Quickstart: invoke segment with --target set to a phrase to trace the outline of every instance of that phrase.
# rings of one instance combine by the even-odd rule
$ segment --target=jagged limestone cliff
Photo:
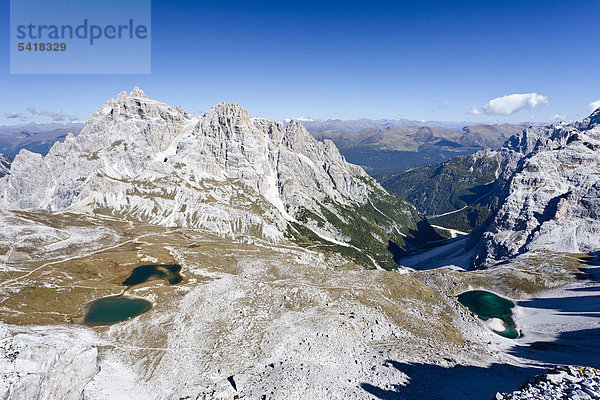
[[[139,88],[108,101],[88,121],[79,136],[69,135],[63,143],[56,143],[45,157],[23,150],[15,158],[9,175],[0,181],[0,208],[12,210],[47,210],[119,215],[138,221],[164,226],[200,228],[235,237],[247,235],[273,241],[292,240],[303,243],[318,244],[345,254],[364,266],[395,268],[389,246],[400,252],[412,242],[417,243],[433,237],[434,233],[412,206],[386,191],[360,168],[345,161],[331,141],[318,142],[296,120],[287,125],[251,116],[236,104],[220,103],[199,117],[148,98]]]
[[[600,155],[600,110],[596,110],[591,116],[579,122],[529,128],[508,140],[503,152],[507,164],[496,183],[495,194],[499,199],[497,208],[488,222],[474,237],[476,249],[475,266],[485,266],[508,260],[515,256],[533,250],[573,253],[583,253],[597,250],[600,237]]]

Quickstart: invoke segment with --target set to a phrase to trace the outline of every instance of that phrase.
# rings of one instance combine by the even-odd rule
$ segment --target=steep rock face
[[[166,148],[188,120],[190,116],[182,110],[172,108],[149,99],[139,91],[135,91],[130,94],[121,93],[116,100],[110,100],[88,120],[82,134],[78,136],[69,135],[63,143],[56,143],[51,149],[46,157],[23,150],[16,156],[11,167],[11,175],[0,182],[0,204],[7,209],[29,209],[64,210],[88,199],[92,201],[96,191],[107,185],[112,180],[116,182],[140,175],[147,168],[152,156]]]
[[[8,157],[3,154],[0,153],[0,177],[4,176],[5,175],[9,172],[10,168],[11,161]]]
[[[600,237],[600,199],[600,163],[600,109],[581,122],[543,127],[532,127],[509,139],[503,150],[507,165],[497,181],[497,194],[500,200],[498,208],[481,236],[474,262],[476,266],[484,266],[507,260],[514,256],[532,250],[541,250],[577,253],[597,250]]]
[[[138,88],[130,93],[121,93],[116,99],[107,101],[88,121],[78,136],[69,135],[63,143],[56,143],[45,157],[23,150],[15,158],[9,175],[0,180],[0,207],[6,209],[87,212],[116,214],[154,224],[208,229],[223,235],[251,235],[276,241],[286,237],[298,240],[321,241],[366,255],[366,263],[392,265],[387,247],[390,240],[404,246],[406,237],[423,240],[433,233],[412,206],[388,193],[360,168],[347,163],[331,141],[318,142],[296,120],[287,125],[249,116],[247,112],[236,104],[222,103],[212,108],[200,117],[194,117],[183,110],[150,99]]]

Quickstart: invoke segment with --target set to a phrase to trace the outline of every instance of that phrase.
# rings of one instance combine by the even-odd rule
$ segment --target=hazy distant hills
[[[78,134],[85,124],[81,123],[75,123],[59,124],[57,123],[43,124],[30,123],[30,124],[15,126],[0,126],[0,153],[12,158],[23,148],[33,152],[45,155],[55,142],[59,141],[63,141],[68,133]]]
[[[346,120],[335,119],[321,120],[314,120],[304,118],[300,120],[307,129],[312,132],[345,131],[356,132],[367,129],[395,129],[412,127],[417,126],[426,126],[438,128],[453,129],[459,129],[467,124],[464,122],[435,121],[421,121],[405,119],[377,119],[377,120],[362,118],[364,119]]]
[[[360,165],[371,174],[392,173],[415,167],[440,163],[457,156],[468,155],[484,149],[499,149],[508,138],[526,128],[528,124],[470,125],[459,128],[448,127],[451,123],[434,123],[430,126],[401,126],[415,122],[406,120],[393,121],[387,120],[363,120],[347,121],[306,121],[302,122],[317,139],[331,139],[349,162]],[[436,125],[446,125],[441,127]]]

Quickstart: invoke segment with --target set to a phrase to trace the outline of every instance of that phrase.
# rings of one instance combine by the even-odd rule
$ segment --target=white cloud
[[[599,108],[600,108],[600,99],[593,102],[591,102],[588,106],[589,110],[593,112],[594,111]]]
[[[555,114],[550,117],[551,120],[556,121],[562,121],[566,120],[566,115],[559,114]]]
[[[21,120],[27,119],[27,115],[26,114],[13,111],[9,111],[9,112],[4,113],[4,116],[9,119],[23,119]]]
[[[476,106],[473,106],[468,112],[469,114],[476,115],[480,115],[484,113]]]
[[[482,107],[474,106],[467,112],[474,115],[488,114],[491,115],[503,115],[507,116],[524,109],[535,109],[540,104],[548,104],[548,97],[535,93],[526,93],[524,94],[512,94],[492,99]]]
[[[288,123],[292,121],[292,120],[296,120],[302,122],[313,122],[314,120],[313,118],[309,117],[297,117],[295,118],[287,118],[283,120],[287,123]]]
[[[64,113],[62,110],[43,110],[32,107],[27,108],[27,110],[30,114],[37,115],[46,116],[57,122],[64,121],[72,121],[77,120],[77,116],[72,115]]]

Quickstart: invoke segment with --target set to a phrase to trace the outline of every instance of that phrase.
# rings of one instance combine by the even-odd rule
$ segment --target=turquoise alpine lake
[[[135,268],[127,279],[121,285],[130,286],[153,280],[165,280],[169,282],[169,284],[177,284],[181,282],[183,278],[180,274],[181,266],[173,264],[175,265],[143,265]]]
[[[511,301],[486,291],[478,290],[461,293],[458,297],[458,301],[481,319],[485,321],[491,318],[499,318],[504,324],[504,330],[500,331],[492,330],[497,334],[510,339],[515,339],[519,337],[519,333],[516,328],[516,324],[512,318],[512,309],[515,304]]]
[[[152,308],[152,303],[144,299],[128,297],[121,295],[116,296],[110,296],[98,299],[90,302],[83,323],[86,325],[92,326],[111,325],[140,315],[148,311]]]

